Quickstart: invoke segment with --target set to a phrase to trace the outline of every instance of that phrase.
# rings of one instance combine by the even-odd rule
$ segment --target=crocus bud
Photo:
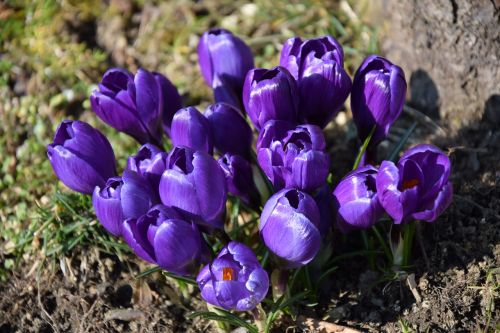
[[[448,156],[436,147],[431,145],[422,144],[414,147],[405,152],[396,165],[389,161],[382,161],[376,180],[376,186],[380,203],[396,224],[410,221],[411,219],[432,222],[449,206],[452,200],[452,185],[449,179],[451,164]]]
[[[223,221],[222,216],[225,210],[225,206],[227,195],[226,180],[223,172],[218,163],[209,155],[202,151],[195,151],[186,147],[175,147],[169,154],[167,162],[167,168],[161,178],[159,189],[161,200],[164,205],[177,208],[192,218],[196,219],[197,223],[211,227],[219,228],[223,228]]]
[[[333,192],[336,214],[336,226],[343,234],[353,230],[367,229],[373,226],[382,216],[384,211],[379,202],[376,187],[376,183],[377,169],[370,165],[366,165],[353,171],[342,179]]]
[[[264,242],[268,249],[278,257],[285,268],[295,268],[309,263],[316,255],[319,250],[321,243],[321,237],[318,228],[320,221],[320,214],[317,206],[313,198],[307,194],[295,189],[283,189],[271,197],[265,205],[261,215],[259,229]]]
[[[243,102],[246,110],[255,127],[259,130],[263,127],[266,122],[270,120],[282,120],[297,123],[298,97],[297,85],[292,75],[283,67],[276,67],[270,70],[264,69],[253,69],[247,73],[243,90]]]
[[[261,266],[252,250],[242,243],[231,241],[227,246],[223,248],[211,264],[205,266],[198,275],[197,282],[201,291],[202,298],[207,302],[211,304],[228,310],[247,311],[254,309],[265,297],[269,288],[269,278],[267,273]]]
[[[260,133],[257,144],[257,156],[259,164],[266,175],[274,186],[275,191],[284,188],[295,188],[306,191],[312,191],[325,183],[329,168],[329,157],[325,150],[325,140],[321,128],[314,125],[300,125],[296,127],[288,123],[281,121],[268,121]]]
[[[166,161],[168,154],[154,145],[149,143],[142,145],[135,156],[130,156],[127,160],[127,164],[126,169],[136,172],[141,176],[149,180],[153,189],[158,189],[161,176],[166,168]]]
[[[151,142],[158,144],[162,142],[162,121],[164,114],[167,119],[179,105],[179,100],[173,91],[170,82],[159,73],[151,73],[140,68],[135,76],[123,69],[110,69],[105,73],[101,82],[91,95],[90,100],[93,109],[100,119],[112,127],[133,137],[141,143]],[[166,99],[173,95],[172,102]]]
[[[228,153],[240,155],[250,160],[250,156],[252,141],[252,131],[246,120],[237,109],[226,103],[218,103],[209,106],[206,110],[204,114],[210,124],[215,146],[218,151],[223,154]]]
[[[164,132],[170,137],[170,130],[173,117],[178,110],[182,108],[182,100],[180,95],[176,87],[164,76],[158,73],[153,73],[156,79],[159,86],[160,91],[161,103],[159,107],[163,110],[162,113],[162,124]]]
[[[173,145],[176,146],[185,146],[195,150],[201,150],[211,154],[213,153],[213,137],[209,121],[194,107],[187,107],[176,112],[173,119],[170,133]]]
[[[158,265],[162,268],[170,272],[181,275],[187,275],[194,272],[200,260],[204,256],[203,252],[206,248],[201,233],[195,224],[184,219],[172,208],[157,205],[150,210],[144,215],[136,219],[128,219],[123,224],[123,238],[139,257],[147,261]]]
[[[47,146],[47,156],[57,177],[67,186],[75,191],[86,194],[92,194],[96,186],[104,186],[107,179],[116,176],[116,162],[113,150],[109,142],[105,136],[88,124],[80,121],[75,121],[65,120],[60,124],[55,133],[53,142]]]
[[[253,68],[253,56],[249,47],[240,39],[227,30],[221,29],[213,29],[204,33],[201,38],[198,47],[198,51],[199,63],[203,77],[207,83],[214,91],[214,95],[216,102],[225,102],[241,109],[241,95],[246,73]]]
[[[393,64],[383,57],[373,55],[366,58],[356,72],[352,88],[351,101],[351,107],[353,115],[353,119],[358,130],[358,135],[362,142],[368,137],[375,125],[376,127],[371,140],[371,146],[375,145],[386,138],[390,128],[402,112],[405,99],[406,90],[407,86],[403,70],[399,67]]]
[[[149,209],[160,202],[159,198],[158,189],[152,186],[152,182],[144,175],[138,172],[127,169],[125,169],[122,176],[123,184],[121,188],[121,202],[124,219],[137,218],[147,213]]]
[[[325,127],[341,108],[348,96],[352,85],[351,80],[343,66],[343,48],[331,35],[304,41],[297,37],[289,39],[284,45],[281,54],[280,65],[288,69],[297,81],[300,98],[299,107],[299,117],[301,121]]]
[[[121,236],[122,224],[124,220],[121,204],[121,200],[120,195],[123,182],[120,177],[112,177],[107,180],[106,185],[102,188],[96,185],[92,198],[92,202],[97,218],[103,227],[110,233],[115,236]]]
[[[229,193],[242,199],[245,203],[250,205],[253,207],[260,207],[260,195],[254,182],[252,168],[249,162],[241,156],[237,155],[226,154],[219,158],[218,162],[225,175],[227,187]]]

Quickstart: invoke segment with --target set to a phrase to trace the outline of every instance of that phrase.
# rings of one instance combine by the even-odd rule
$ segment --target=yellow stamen
[[[419,180],[417,179],[411,179],[403,182],[403,190],[411,189],[419,184]]]
[[[224,267],[223,270],[223,281],[231,281],[233,280],[234,270],[232,268],[228,267]]]

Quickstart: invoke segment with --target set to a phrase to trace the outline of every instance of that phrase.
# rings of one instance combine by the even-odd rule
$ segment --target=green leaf
[[[354,164],[352,170],[353,170],[357,169],[361,161],[361,159],[367,148],[376,129],[376,124],[372,129],[369,135],[365,140],[357,156]]]
[[[178,281],[186,283],[186,284],[197,285],[197,283],[194,279],[187,277],[177,275],[166,271],[162,271],[162,274],[167,277],[172,278]]]
[[[244,320],[228,311],[217,308],[217,310],[222,314],[218,314],[214,312],[209,311],[205,311],[193,312],[187,316],[191,319],[197,317],[201,317],[208,320],[212,320],[226,322],[230,324],[238,327],[242,327],[246,328],[249,332],[254,333],[258,333],[258,329],[253,325],[250,324]]]
[[[389,161],[394,161],[403,147],[406,143],[412,133],[415,129],[417,125],[417,122],[412,122],[414,123],[410,126],[396,146],[391,153],[388,158]]]
[[[135,275],[135,279],[140,279],[156,272],[161,271],[161,268],[159,266],[155,266],[153,267],[148,269],[140,273],[136,276]]]

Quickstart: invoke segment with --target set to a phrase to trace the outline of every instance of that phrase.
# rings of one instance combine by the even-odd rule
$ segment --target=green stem
[[[393,260],[393,256],[389,247],[378,229],[377,226],[373,226],[372,229],[379,242],[380,243],[385,254],[389,262],[392,262]]]
[[[369,135],[365,140],[362,145],[354,163],[353,168],[353,170],[357,169],[361,161],[361,159],[365,152],[367,148],[376,129],[376,126],[374,126],[371,131]]]
[[[411,221],[410,223],[406,224],[403,228],[403,257],[402,266],[406,268],[409,264],[411,253],[415,231],[416,224],[415,221]]]
[[[362,238],[363,240],[364,246],[368,253],[368,256],[369,266],[371,270],[375,270],[375,259],[371,242],[369,240],[366,230],[362,230],[361,233]]]

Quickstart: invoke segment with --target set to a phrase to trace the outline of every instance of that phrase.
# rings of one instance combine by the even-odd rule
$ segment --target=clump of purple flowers
[[[432,222],[451,204],[450,160],[442,151],[431,145],[418,145],[405,152],[397,163],[384,160],[376,167],[376,146],[386,137],[391,126],[402,112],[406,91],[406,81],[402,69],[381,56],[370,56],[361,64],[352,81],[344,67],[344,53],[341,45],[331,36],[305,40],[291,37],[283,46],[279,66],[269,69],[255,68],[251,50],[242,40],[222,28],[206,32],[202,37],[198,49],[199,62],[204,79],[214,92],[215,103],[202,112],[192,106],[182,108],[181,97],[174,85],[161,74],[140,69],[135,75],[123,69],[109,69],[90,97],[92,108],[99,118],[112,127],[131,136],[141,144],[135,155],[129,157],[120,176],[111,145],[103,134],[84,122],[66,120],[57,128],[53,142],[47,148],[48,157],[58,178],[72,190],[91,195],[96,216],[105,229],[114,236],[121,237],[139,257],[177,275],[196,276],[203,298],[210,304],[229,310],[253,310],[268,294],[270,279],[261,262],[280,270],[297,268],[313,262],[323,244],[332,242],[331,232],[345,233],[372,228],[386,214],[397,224],[407,224],[417,220]],[[334,187],[329,179],[335,157],[328,153],[323,130],[342,108],[350,93],[354,121],[361,141],[368,140],[361,165],[341,179]],[[247,211],[260,216],[259,227],[260,237],[245,237],[251,240],[262,239],[268,254],[255,256],[259,243],[241,244],[239,235],[228,243],[228,201],[231,207],[240,202]],[[219,235],[223,247],[213,260],[211,251],[217,248],[214,238]],[[165,135],[174,148],[164,151]]]

